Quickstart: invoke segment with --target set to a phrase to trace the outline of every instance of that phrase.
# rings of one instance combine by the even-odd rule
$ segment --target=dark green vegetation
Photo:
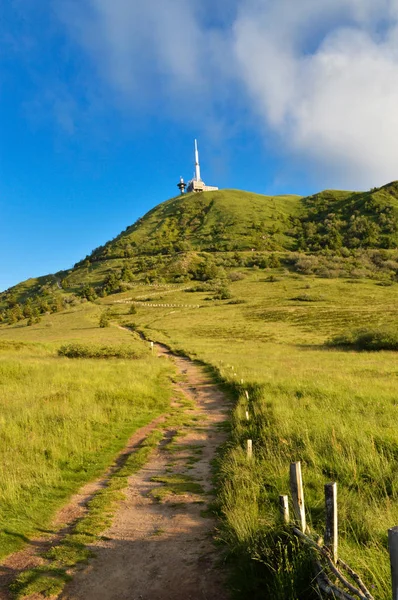
[[[223,522],[220,535],[237,574],[234,586],[239,597],[308,600],[314,595],[307,554],[301,552],[295,542],[289,542],[278,518],[278,494],[287,492],[289,461],[302,460],[309,522],[312,530],[323,533],[323,484],[335,479],[339,486],[341,556],[360,572],[380,600],[389,599],[390,591],[386,531],[398,523],[397,412],[397,375],[396,360],[398,321],[396,308],[398,273],[398,183],[364,193],[326,191],[305,199],[295,196],[269,198],[237,191],[225,191],[173,199],[158,206],[115,239],[94,252],[68,272],[25,282],[1,295],[0,347],[8,354],[16,382],[23,372],[23,355],[36,355],[62,362],[64,377],[74,379],[74,373],[65,371],[85,364],[87,359],[72,361],[54,356],[62,343],[77,354],[125,344],[129,335],[137,353],[145,352],[137,335],[116,328],[120,324],[207,363],[237,401],[231,420],[231,439],[219,465],[218,509]],[[37,394],[37,412],[29,419],[42,424],[46,410],[44,387]],[[121,359],[87,362],[112,371]],[[164,494],[192,482],[164,481]],[[253,438],[254,460],[246,461],[245,440]],[[155,364],[149,356],[128,364],[131,370],[138,364]],[[12,412],[12,384],[4,405]],[[77,410],[69,399],[70,414]]]
[[[140,352],[133,346],[125,344],[123,345],[108,345],[104,346],[91,344],[87,345],[79,343],[74,343],[61,346],[58,350],[58,355],[70,358],[100,358],[105,359],[114,358],[135,359],[146,356],[143,347]]]
[[[398,244],[398,184],[394,182],[381,188],[362,193],[325,191],[303,200],[304,208],[304,214],[300,216],[296,232],[299,249],[305,250],[316,251],[326,248],[336,251],[342,248],[396,248]]]
[[[398,329],[385,328],[383,329],[360,329],[349,331],[334,337],[326,343],[330,346],[349,348],[357,350],[377,351],[384,350],[398,351]]]

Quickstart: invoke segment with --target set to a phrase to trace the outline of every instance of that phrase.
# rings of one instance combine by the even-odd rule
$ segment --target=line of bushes
[[[381,350],[398,351],[398,329],[356,329],[335,336],[326,342],[327,345],[331,347],[341,347],[349,349],[369,351],[379,351]]]
[[[70,343],[60,347],[58,350],[58,355],[69,358],[84,358],[107,359],[112,358],[135,359],[141,358],[143,356],[142,352],[137,351],[137,349],[129,345],[88,345],[77,343]]]

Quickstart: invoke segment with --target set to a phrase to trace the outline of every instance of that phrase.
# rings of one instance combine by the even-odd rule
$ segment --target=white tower
[[[195,138],[195,177],[196,181],[201,181],[200,172],[199,155],[198,150],[197,141]]]
[[[188,184],[187,188],[187,192],[215,191],[219,188],[212,186],[206,186],[201,178],[200,169],[199,156],[197,140],[195,139],[194,145],[195,151],[195,173],[193,178]]]

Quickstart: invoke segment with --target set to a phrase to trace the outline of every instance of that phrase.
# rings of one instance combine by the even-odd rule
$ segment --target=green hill
[[[161,203],[111,241],[96,249],[71,270],[23,282],[0,296],[0,308],[9,308],[16,304],[23,304],[30,298],[45,298],[40,311],[61,309],[74,301],[73,293],[92,301],[95,297],[122,291],[135,280],[180,282],[189,279],[205,280],[217,278],[217,257],[224,253],[230,257],[225,266],[253,265],[268,266],[270,253],[308,252],[320,255],[331,251],[337,254],[366,249],[390,249],[398,247],[398,181],[367,192],[333,191],[327,190],[305,198],[293,195],[277,196],[266,196],[238,190],[225,190],[180,196]]]
[[[258,250],[269,250],[292,249],[295,243],[289,231],[291,227],[291,217],[299,213],[300,203],[300,196],[267,196],[236,190],[222,190],[200,194],[193,193],[171,199],[157,206],[113,240],[93,252],[88,258],[92,262],[109,258],[122,258],[145,254],[150,255],[162,254],[166,255],[175,252],[192,250],[215,251],[248,250],[254,247]]]

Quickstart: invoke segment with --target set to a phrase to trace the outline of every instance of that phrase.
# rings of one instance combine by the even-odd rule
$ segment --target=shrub
[[[351,348],[357,350],[375,351],[386,350],[394,351],[398,350],[398,330],[382,329],[356,329],[358,330],[349,331],[334,337],[326,342],[327,346]]]
[[[98,345],[88,345],[77,343],[72,343],[61,346],[58,350],[58,355],[69,358],[101,358],[105,359],[112,358],[124,358],[133,359],[140,358],[141,354],[136,351],[132,346],[126,345],[113,346],[107,345],[102,346]]]
[[[102,328],[109,327],[110,325],[110,318],[108,314],[106,313],[102,313],[99,320],[99,327]]]
[[[242,273],[240,272],[234,271],[229,273],[228,278],[231,282],[243,280],[245,277],[246,276]]]
[[[219,300],[224,300],[232,298],[232,294],[230,290],[226,287],[222,287],[216,293],[215,292],[214,299]]]
[[[311,295],[304,293],[306,294],[304,294],[291,298],[292,301],[307,302],[316,302],[322,300],[322,298],[321,296]]]

